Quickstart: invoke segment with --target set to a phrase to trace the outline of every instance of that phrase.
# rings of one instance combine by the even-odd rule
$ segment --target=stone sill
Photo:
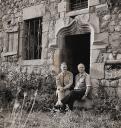
[[[108,7],[106,3],[104,4],[100,4],[96,6],[96,10],[97,9],[104,7]]]
[[[37,59],[33,60],[22,60],[21,63],[22,66],[38,66],[43,65],[45,61],[41,59]]]
[[[105,64],[121,64],[121,60],[107,60]]]
[[[89,13],[89,8],[86,8],[84,9],[71,11],[66,13],[67,18],[69,16],[73,16],[82,14]]]
[[[107,60],[105,64],[121,64],[121,60]]]
[[[16,54],[18,53],[15,51],[11,52],[7,52],[2,54],[4,57],[7,56],[17,55]]]

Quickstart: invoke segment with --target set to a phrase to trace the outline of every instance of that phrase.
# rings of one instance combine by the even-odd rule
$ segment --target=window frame
[[[3,52],[3,56],[9,56],[16,55],[18,51],[19,39],[19,32],[17,31],[8,31],[7,33],[6,31],[6,36],[4,38],[3,45],[4,43],[3,50],[4,48]],[[13,36],[12,44],[13,46],[12,45],[12,50],[9,50],[10,42],[9,37],[12,32]],[[14,38],[15,35],[14,34],[17,34],[17,38],[18,39]],[[5,40],[5,38],[6,38],[6,39]],[[6,44],[5,45],[5,43],[6,43]]]
[[[82,0],[73,0],[69,0],[69,11],[75,11],[80,10],[87,9],[89,5],[89,0],[85,0],[85,2],[82,2]],[[80,4],[86,4],[84,8],[83,5]],[[76,3],[74,2],[76,1]],[[76,5],[73,5],[74,4]],[[78,6],[78,4],[79,4],[79,5]]]
[[[24,34],[23,49],[23,60],[26,61],[36,60],[41,59],[42,53],[42,17],[37,17],[35,18],[24,20],[24,29],[25,27]],[[30,43],[32,43],[32,42],[30,38],[31,38],[31,33],[34,33],[34,39],[36,36],[37,40],[32,40],[35,41],[36,44],[34,45]],[[31,32],[31,28],[32,28],[31,24],[33,21],[34,23],[34,26]],[[37,54],[36,56],[34,52],[36,51],[35,49],[35,45],[36,46],[37,52],[38,56]],[[30,56],[32,49],[33,51],[33,55],[32,57]],[[37,26],[38,30],[38,31],[35,30],[36,24],[38,27]],[[38,22],[38,24],[35,23],[37,20]],[[29,51],[26,51],[27,50]]]

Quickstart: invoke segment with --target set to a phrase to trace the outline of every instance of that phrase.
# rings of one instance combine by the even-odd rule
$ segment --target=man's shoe
[[[62,106],[64,104],[60,101],[57,101],[56,105],[54,106]]]

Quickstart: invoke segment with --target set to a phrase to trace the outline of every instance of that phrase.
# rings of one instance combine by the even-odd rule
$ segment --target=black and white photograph
[[[0,128],[121,128],[121,0],[0,0]]]

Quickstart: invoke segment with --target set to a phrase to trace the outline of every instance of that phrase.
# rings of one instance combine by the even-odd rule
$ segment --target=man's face
[[[66,72],[67,70],[67,65],[61,65],[61,70],[62,72]]]
[[[85,66],[83,64],[79,64],[78,67],[79,74],[80,73],[84,73],[85,69]]]

